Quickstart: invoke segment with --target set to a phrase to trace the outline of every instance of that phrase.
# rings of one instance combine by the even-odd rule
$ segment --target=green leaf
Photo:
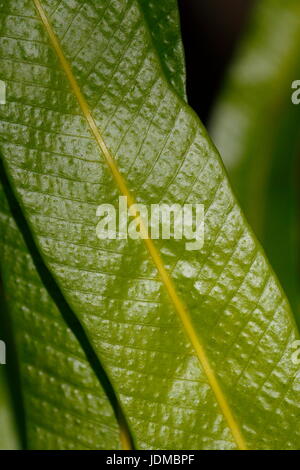
[[[119,430],[112,408],[76,337],[65,323],[61,313],[43,285],[22,237],[11,215],[2,188],[0,195],[0,219],[1,237],[0,246],[3,282],[13,324],[22,384],[22,391],[26,413],[27,440],[29,448],[40,449],[119,449]],[[9,428],[5,428],[5,432],[9,433]],[[5,367],[12,367],[9,363]]]
[[[23,391],[28,418],[28,446],[42,449],[75,448],[118,448],[117,423],[113,417],[110,404],[105,402],[103,392],[95,382],[96,378],[89,366],[83,361],[79,364],[74,354],[82,359],[85,355],[74,337],[69,352],[60,338],[71,335],[62,320],[55,322],[55,333],[54,335],[50,321],[54,311],[56,319],[61,316],[51,298],[44,288],[25,244],[10,215],[10,211],[2,192],[1,217],[0,221],[3,229],[3,270],[6,274],[8,292],[15,292],[17,282],[22,285],[22,289],[18,289],[18,300],[12,294],[9,301],[14,319],[18,345],[20,350],[19,361],[22,365],[21,375],[26,378],[23,385]],[[175,0],[156,5],[141,1],[146,20],[152,25],[153,37],[161,47],[161,59],[165,67],[165,73],[178,93],[185,97],[185,73],[183,51],[180,34],[178,12]],[[35,338],[25,339],[22,332],[32,330],[32,323],[37,324],[36,333],[40,334],[41,322],[46,325],[47,331],[42,343],[41,353],[35,356],[33,348]],[[5,389],[3,391],[3,426],[4,430],[1,449],[7,446],[12,447],[8,419],[8,404],[4,406]],[[27,292],[36,290],[42,292],[46,302],[27,296]],[[64,401],[59,398],[59,407],[55,401],[56,395],[66,389],[70,392]],[[75,369],[79,370],[75,378],[67,372],[70,365]],[[92,399],[96,402],[91,413],[87,406]],[[18,267],[10,261],[23,257]],[[89,376],[90,390],[82,380]],[[44,414],[36,411],[40,406],[46,408]],[[33,366],[28,365],[28,356],[35,361]],[[28,314],[20,316],[20,305]],[[52,420],[57,413],[62,417],[59,421]],[[93,391],[86,400],[83,395],[89,391]],[[16,246],[9,243],[10,238],[16,240]],[[44,360],[43,355],[47,358],[49,350],[52,354],[48,360]],[[99,432],[95,434],[92,429],[99,427]],[[82,379],[78,374],[83,369]],[[68,423],[68,429],[65,428],[65,419]],[[33,374],[27,369],[34,369]],[[65,383],[66,379],[73,381]],[[57,377],[57,370],[61,371]],[[84,416],[87,422],[82,421]],[[7,224],[11,229],[6,229]]]
[[[80,345],[70,330],[65,324],[57,307],[45,289],[21,235],[12,218],[2,187],[0,185],[0,217],[3,273],[14,323],[23,383],[22,386],[27,416],[28,447],[41,449],[104,448],[119,448],[118,426],[110,404],[106,399],[94,373],[87,361]],[[153,40],[164,46],[160,52],[166,75],[179,94],[185,97],[185,73],[183,51],[180,34],[178,12],[175,0],[169,0],[155,7],[152,3],[141,1],[145,16],[152,28]],[[5,379],[4,374],[2,380],[3,385],[0,417],[3,433],[0,437],[0,448],[10,448],[18,445],[13,441],[10,404],[6,396]],[[55,335],[53,335],[53,324],[55,320]],[[13,260],[20,260],[17,266]],[[34,294],[28,297],[28,291]],[[9,240],[14,239],[14,246]],[[24,331],[31,333],[25,336]],[[66,338],[70,340],[66,346]],[[17,290],[18,296],[13,295]]]
[[[14,343],[10,323],[3,291],[3,283],[0,275],[0,302],[1,306],[0,315],[0,355],[1,359],[0,364],[0,450],[15,450],[21,448],[24,443],[24,419],[20,389],[18,378],[18,372],[16,363]]]
[[[19,447],[19,440],[17,432],[11,400],[9,394],[9,388],[7,382],[7,378],[4,370],[2,365],[0,369],[0,450],[17,450]]]
[[[148,28],[152,36],[153,42],[160,59],[162,68],[166,76],[170,83],[181,97],[186,100],[186,76],[184,52],[181,37],[179,13],[177,4],[177,0],[165,0],[161,2],[157,2],[146,0],[138,0],[146,20]]]
[[[226,84],[212,117],[211,132],[214,140],[223,157],[243,208],[251,224],[262,243],[273,266],[288,295],[300,323],[299,272],[299,202],[296,176],[298,169],[298,159],[300,144],[300,107],[292,104],[292,82],[300,77],[300,61],[299,57],[300,37],[300,6],[298,1],[264,0],[257,5],[246,35],[228,74]]]
[[[73,312],[77,317],[109,378],[122,407],[137,448],[146,449],[265,449],[299,449],[297,365],[292,362],[293,344],[298,335],[288,303],[260,247],[246,223],[233,195],[219,156],[197,117],[169,84],[138,1],[112,0],[108,5],[103,1],[45,1],[39,2],[10,0],[2,6],[3,24],[1,32],[1,79],[7,82],[7,105],[1,107],[1,150],[10,184],[21,206],[43,260]],[[205,243],[202,251],[186,251],[185,240],[99,240],[96,236],[96,208],[102,203],[118,204],[119,194],[131,196],[141,203],[203,203],[205,207]]]

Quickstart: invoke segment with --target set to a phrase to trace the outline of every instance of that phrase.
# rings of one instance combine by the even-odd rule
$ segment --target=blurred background
[[[299,189],[300,151],[300,107],[291,103],[292,82],[300,78],[300,2],[296,0],[179,0],[182,33],[186,59],[188,100],[206,126],[221,155],[234,191],[251,226],[262,245],[289,299],[297,321],[300,326],[300,300],[299,291],[300,269],[300,196]]]
[[[182,35],[185,51],[187,75],[187,92],[190,105],[194,108],[203,122],[207,122],[213,103],[221,89],[227,67],[232,59],[240,37],[244,31],[254,6],[257,0],[178,0],[181,20]]]

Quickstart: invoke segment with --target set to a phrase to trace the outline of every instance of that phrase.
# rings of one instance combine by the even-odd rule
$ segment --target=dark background
[[[207,121],[211,107],[220,88],[224,74],[240,37],[246,25],[252,8],[257,0],[178,0],[181,18],[181,25],[186,58],[187,76],[187,92],[190,105],[194,108],[204,123]]]

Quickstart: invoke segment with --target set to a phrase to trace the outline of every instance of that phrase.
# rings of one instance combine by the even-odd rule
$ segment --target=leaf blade
[[[145,0],[139,0],[143,12],[147,21],[149,30],[152,36],[155,47],[159,54],[163,70],[164,70],[166,77],[177,92],[179,96],[187,101],[186,92],[186,80],[185,61],[183,45],[181,40],[180,21],[177,0],[170,0],[163,2],[152,3]]]
[[[222,390],[210,365],[204,349],[197,335],[185,306],[179,297],[159,253],[151,239],[146,236],[145,243],[165,287],[177,313],[180,318],[187,337],[193,346],[210,385],[239,448],[245,449],[246,445],[238,425],[233,415]],[[55,50],[64,70],[83,113],[99,147],[100,151],[105,158],[120,191],[128,200],[128,207],[137,203],[132,197],[126,183],[125,179],[119,171],[112,155],[107,147],[95,122],[92,115],[87,102],[83,96],[69,64],[65,57],[61,47],[50,24],[43,8],[38,0],[34,0],[35,5]],[[147,235],[145,227],[141,221],[141,230]]]
[[[1,269],[9,313],[12,320],[14,337],[16,345],[22,385],[22,394],[25,402],[27,437],[27,444],[30,449],[50,450],[69,449],[96,449],[119,448],[119,429],[110,404],[76,336],[65,322],[64,317],[46,289],[35,266],[33,259],[11,215],[2,186],[0,186],[0,223],[1,231],[0,244],[2,263]]]
[[[275,377],[278,373],[282,380],[293,377],[295,367],[289,360],[292,339],[297,335],[287,303],[258,245],[244,220],[233,196],[217,153],[198,120],[185,104],[176,97],[161,73],[155,52],[146,50],[149,37],[144,25],[136,2],[115,2],[116,31],[126,29],[131,44],[122,41],[119,35],[111,45],[119,54],[118,71],[121,75],[122,90],[119,85],[114,65],[106,62],[112,51],[94,50],[89,40],[85,45],[84,57],[76,58],[75,44],[70,40],[75,34],[71,27],[65,37],[59,22],[59,17],[50,17],[58,37],[64,37],[65,55],[71,59],[73,69],[111,153],[116,155],[119,168],[125,173],[132,192],[139,194],[139,201],[200,201],[206,204],[207,243],[202,253],[192,254],[184,251],[184,244],[165,241],[158,245],[165,264],[172,275],[177,290],[188,307],[197,335],[201,337],[220,382],[246,436],[250,448],[289,447],[297,446],[298,435],[289,436],[288,429],[294,426],[295,417],[293,401],[296,391],[290,381],[287,388],[277,385]],[[51,133],[51,158],[57,151],[65,155],[70,148],[75,155],[70,166],[63,167],[61,162],[66,156],[61,154],[57,169],[69,178],[76,176],[76,181],[63,186],[63,181],[46,175],[47,160],[42,155],[41,174],[35,174],[38,159],[32,154],[24,167],[24,149],[17,165],[14,155],[14,145],[4,143],[2,147],[8,172],[45,260],[60,284],[67,300],[80,319],[95,349],[105,364],[128,417],[139,448],[233,448],[235,444],[210,388],[172,307],[143,246],[137,243],[121,246],[111,243],[96,243],[93,220],[97,203],[117,200],[118,194],[109,174],[99,160],[98,153],[82,121],[40,27],[36,23],[33,29],[44,45],[36,49],[38,59],[25,47],[28,61],[50,64],[61,79],[61,87],[67,96],[63,127],[50,129],[61,132],[58,139]],[[284,414],[285,429],[281,432],[275,410],[264,402],[264,393],[257,401],[256,389],[269,383],[270,379],[281,397],[288,393],[291,413]],[[90,59],[91,51],[100,57],[102,69],[97,69],[96,84],[86,82],[87,69],[82,66],[82,61]],[[39,122],[31,145],[38,146],[35,138],[39,136],[45,145],[43,123]],[[261,346],[265,357],[255,358],[256,364],[253,368],[253,355],[259,351]],[[22,102],[36,101],[25,90]],[[94,14],[100,11],[102,4],[91,2]],[[134,94],[140,87],[145,95],[139,100]],[[65,128],[80,133],[80,137],[66,134]],[[79,174],[84,167],[86,181],[80,181]],[[133,164],[128,158],[132,153],[138,159]],[[73,121],[66,115],[66,111],[74,112]],[[10,50],[13,60],[19,59],[14,50]],[[260,333],[260,344],[256,344],[257,329]],[[81,153],[76,155],[74,140]],[[111,25],[111,18],[105,18],[107,26]],[[68,14],[60,10],[60,18]],[[256,376],[256,367],[262,376]],[[19,145],[21,136],[15,137]],[[42,180],[47,190],[40,186]],[[239,347],[244,353],[239,357]],[[281,327],[281,335],[276,334]]]

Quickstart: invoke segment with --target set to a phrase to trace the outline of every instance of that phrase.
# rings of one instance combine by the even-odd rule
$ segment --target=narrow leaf
[[[50,449],[119,449],[119,429],[111,406],[77,339],[65,322],[62,315],[42,283],[38,273],[21,235],[10,214],[6,199],[1,187],[0,196],[0,222],[1,234],[0,247],[3,282],[13,324],[22,381],[22,391],[26,413],[27,443],[29,448],[45,450]],[[5,425],[5,432],[9,433],[9,427]]]
[[[10,0],[3,5],[3,26],[1,32],[1,78],[8,83],[8,103],[1,110],[1,147],[8,177],[28,221],[40,252],[69,304],[83,326],[110,379],[128,420],[137,448],[190,449],[299,448],[297,365],[292,362],[293,342],[298,335],[288,303],[235,200],[218,154],[198,119],[165,78],[159,57],[138,1],[114,0],[107,5],[101,1],[38,1]],[[205,207],[205,243],[202,250],[188,252],[185,240],[99,240],[96,236],[96,210],[100,203],[119,205],[119,194],[142,203],[203,203]]]

